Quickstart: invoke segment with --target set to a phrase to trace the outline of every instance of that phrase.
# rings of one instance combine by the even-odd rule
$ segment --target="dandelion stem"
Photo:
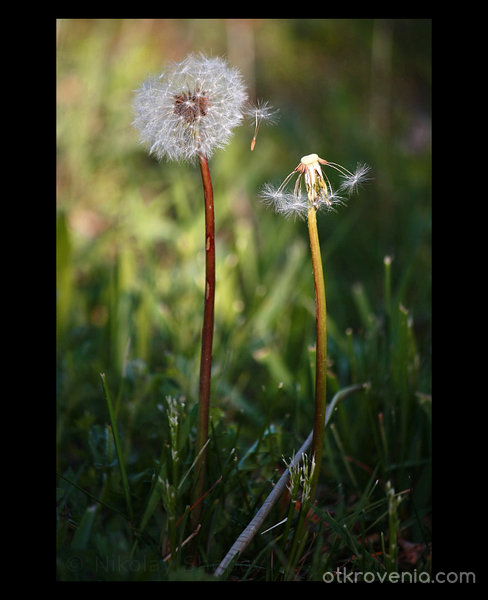
[[[326,302],[324,278],[316,216],[316,207],[310,206],[308,212],[308,223],[315,289],[316,307],[316,377],[314,422],[312,448],[312,454],[315,458],[316,464],[312,479],[310,497],[313,502],[315,494],[321,466],[324,435],[324,430],[326,407],[326,369],[327,347],[326,318]]]
[[[194,491],[194,501],[196,502],[203,494],[205,482],[209,412],[211,375],[212,350],[214,321],[215,275],[215,235],[213,190],[208,161],[204,155],[200,153],[200,167],[204,191],[205,211],[205,287],[204,318],[203,322],[200,371],[199,400],[196,445],[196,454],[200,453],[196,466],[196,483]],[[200,502],[192,512],[192,529],[196,528],[200,520],[202,507]]]

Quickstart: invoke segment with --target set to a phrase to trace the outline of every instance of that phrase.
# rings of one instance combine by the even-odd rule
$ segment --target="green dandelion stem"
[[[316,210],[312,205],[308,212],[308,223],[315,289],[316,307],[316,377],[314,423],[312,446],[312,454],[315,458],[316,465],[312,480],[311,491],[311,501],[314,498],[321,467],[325,425],[326,401],[326,379],[327,369],[326,365],[327,353],[326,306],[325,285],[316,217]]]

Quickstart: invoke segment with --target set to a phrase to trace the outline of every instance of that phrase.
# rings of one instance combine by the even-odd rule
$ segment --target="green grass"
[[[292,521],[258,534],[224,577],[233,580],[281,581],[285,576],[320,582],[324,573],[344,568],[349,572],[431,571],[430,145],[413,142],[419,111],[429,112],[428,21],[373,22],[366,20],[264,20],[252,26],[256,50],[256,93],[282,110],[278,126],[261,129],[254,152],[248,151],[253,128],[240,127],[227,149],[216,154],[210,163],[215,195],[217,280],[210,430],[206,487],[200,531],[190,540],[190,524],[204,283],[203,200],[198,167],[153,162],[139,145],[130,124],[132,92],[149,71],[157,72],[166,60],[195,49],[228,55],[226,21],[175,21],[61,20],[58,35],[57,389],[57,576],[59,580],[212,580],[212,573],[267,496],[287,462],[309,434],[313,423],[315,316],[313,280],[306,224],[281,219],[257,202],[257,191],[267,181],[279,182],[310,151],[353,168],[358,160],[371,164],[374,179],[337,214],[317,217],[328,293],[328,400],[349,384],[371,382],[368,391],[353,395],[338,406],[325,437],[323,468],[302,552],[289,564],[301,511],[291,511]],[[371,88],[371,75],[386,67],[372,49],[373,40],[392,34],[391,70],[384,73],[392,90],[401,85],[405,93],[394,103],[385,85]],[[268,516],[262,531],[284,519],[290,511],[286,494]],[[175,55],[168,41],[191,35],[194,43]],[[374,110],[376,93],[388,109],[382,120]],[[317,69],[327,69],[327,83],[317,84]],[[417,544],[414,559],[404,551],[407,541]],[[172,417],[169,421],[167,396],[174,398]],[[414,33],[419,41],[413,49],[408,41]],[[416,113],[412,107],[413,96],[420,98]]]

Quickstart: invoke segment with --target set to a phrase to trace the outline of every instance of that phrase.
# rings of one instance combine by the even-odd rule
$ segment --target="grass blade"
[[[112,401],[105,379],[105,373],[100,374],[105,397],[108,409],[117,456],[120,468],[123,487],[129,516],[130,520],[133,520],[133,513],[127,476],[125,468],[121,446]]]
[[[86,509],[76,530],[70,547],[74,550],[85,550],[90,536],[96,512],[96,505],[91,505]]]

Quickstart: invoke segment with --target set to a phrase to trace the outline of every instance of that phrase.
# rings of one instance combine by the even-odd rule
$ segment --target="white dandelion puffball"
[[[222,148],[229,142],[234,128],[241,123],[247,95],[242,76],[238,70],[229,66],[224,59],[190,54],[181,63],[174,63],[158,77],[149,76],[136,93],[134,104],[136,115],[133,124],[140,132],[140,139],[159,160],[165,158],[169,160],[192,160],[202,155],[209,158],[217,148]]]

